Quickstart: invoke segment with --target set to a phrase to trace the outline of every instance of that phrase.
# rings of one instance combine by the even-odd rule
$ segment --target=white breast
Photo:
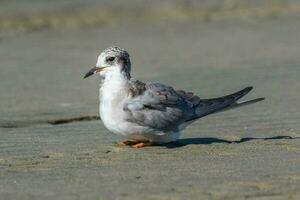
[[[100,93],[99,97],[100,101],[99,112],[102,120],[107,129],[115,133],[122,134],[124,134],[124,130],[123,126],[125,115],[123,108],[124,101],[126,101],[128,94],[126,84],[120,84],[120,82],[119,82],[111,80],[109,81],[105,81],[100,89]]]
[[[99,97],[100,101],[99,112],[103,123],[108,130],[114,133],[122,135],[135,140],[148,140],[162,142],[167,142],[175,140],[173,137],[174,133],[159,133],[155,130],[150,127],[141,126],[135,123],[130,122],[126,120],[126,113],[123,109],[124,103],[128,101],[129,84],[127,80],[115,76],[111,79],[105,79],[100,89]],[[176,132],[176,139],[178,134]]]

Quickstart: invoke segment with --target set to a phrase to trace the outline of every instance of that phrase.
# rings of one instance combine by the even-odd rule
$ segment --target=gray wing
[[[154,129],[159,130],[168,131],[176,129],[180,124],[190,118],[193,113],[193,107],[181,94],[176,91],[171,87],[158,83],[149,83],[144,85],[140,91],[133,92],[135,96],[124,105],[124,109],[127,113],[127,120],[138,124],[144,126],[150,127]],[[134,82],[133,90],[141,87],[136,87],[136,82]],[[142,84],[139,81],[138,84]]]
[[[206,116],[210,114],[216,113],[231,109],[237,108],[243,106],[248,105],[264,100],[264,98],[260,98],[254,99],[247,101],[242,102],[238,102],[238,100],[250,92],[253,88],[254,87],[246,87],[244,89],[234,93],[222,97],[209,99],[201,99],[195,104],[194,105],[194,116],[187,120],[187,121],[191,121]]]
[[[150,127],[154,129],[167,131],[176,129],[182,123],[195,120],[210,114],[258,102],[265,98],[259,98],[244,102],[238,103],[237,101],[253,89],[252,87],[248,87],[242,90],[232,94],[217,98],[209,99],[202,99],[190,92],[186,92],[181,90],[175,90],[171,87],[158,83],[152,83],[146,84],[139,82],[133,82],[133,98],[125,104],[124,109],[128,114],[128,119],[126,120],[145,126]]]

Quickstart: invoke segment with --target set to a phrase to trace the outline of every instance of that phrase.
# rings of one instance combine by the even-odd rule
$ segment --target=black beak
[[[94,67],[88,71],[83,78],[84,78],[84,79],[97,73],[101,71],[105,68],[107,67]]]
[[[97,68],[98,67],[94,67],[88,71],[84,76],[83,78],[85,79],[86,78],[92,75],[96,72]]]

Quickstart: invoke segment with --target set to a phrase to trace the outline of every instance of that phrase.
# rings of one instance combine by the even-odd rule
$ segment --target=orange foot
[[[153,144],[152,142],[148,141],[143,142],[131,140],[127,140],[117,143],[117,146],[129,146],[135,148],[141,148],[149,146],[152,146]]]
[[[132,147],[137,148],[141,148],[149,146],[153,146],[154,144],[151,142],[140,142],[136,144],[131,146]]]

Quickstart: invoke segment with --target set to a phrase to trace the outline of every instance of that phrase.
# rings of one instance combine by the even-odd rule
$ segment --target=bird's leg
[[[139,141],[131,140],[125,140],[120,142],[119,143],[118,141],[117,146],[131,146],[136,144],[140,142]]]
[[[136,148],[141,148],[149,146],[153,146],[155,144],[153,142],[149,141],[143,141],[145,142],[140,142],[136,144],[132,145],[131,146],[131,147]]]
[[[144,141],[140,142],[142,141],[130,140],[125,140],[123,141],[122,141],[118,143],[117,142],[117,146],[129,146],[135,148],[140,148],[154,145],[154,143],[150,141]]]

